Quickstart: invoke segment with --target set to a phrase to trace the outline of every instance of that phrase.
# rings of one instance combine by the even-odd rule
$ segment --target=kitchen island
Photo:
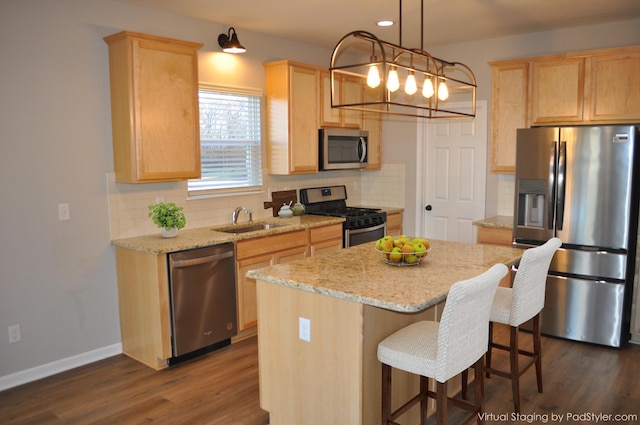
[[[385,264],[380,253],[376,252],[373,243],[360,245],[343,250],[248,272],[247,276],[257,280],[259,342],[259,370],[261,407],[270,412],[270,425],[305,424],[380,424],[381,368],[377,358],[377,344],[388,335],[413,322],[421,320],[436,320],[440,315],[449,289],[453,283],[479,275],[495,263],[514,265],[522,255],[522,250],[508,247],[459,243],[433,240],[427,256],[420,265],[399,267]],[[394,370],[394,403],[412,396],[417,387],[417,377]]]

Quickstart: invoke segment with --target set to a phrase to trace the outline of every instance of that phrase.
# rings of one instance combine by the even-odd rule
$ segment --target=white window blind
[[[199,92],[201,155],[201,179],[189,180],[188,185],[189,195],[200,195],[213,193],[255,190],[262,186],[261,135],[261,93],[256,90],[232,88],[201,84]]]

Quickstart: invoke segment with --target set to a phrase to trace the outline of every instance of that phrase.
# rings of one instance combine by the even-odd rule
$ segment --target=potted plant
[[[172,237],[176,236],[179,229],[185,227],[186,223],[186,219],[182,208],[171,202],[167,203],[161,202],[149,206],[149,212],[148,216],[152,218],[152,220],[161,230],[163,237]]]

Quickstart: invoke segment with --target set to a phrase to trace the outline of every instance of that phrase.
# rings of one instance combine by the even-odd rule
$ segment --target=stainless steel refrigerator
[[[527,247],[538,245],[556,235],[564,243],[554,257],[548,274],[545,305],[541,317],[541,330],[547,335],[617,347],[626,343],[630,336],[631,297],[633,290],[638,221],[638,192],[637,181],[639,126],[589,126],[585,127],[567,127],[519,129],[517,135],[514,217],[514,246]]]

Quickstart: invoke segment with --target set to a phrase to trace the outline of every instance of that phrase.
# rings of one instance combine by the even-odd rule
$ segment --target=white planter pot
[[[166,238],[175,237],[178,233],[178,228],[175,227],[167,231],[165,228],[162,228],[161,232],[162,236]]]

